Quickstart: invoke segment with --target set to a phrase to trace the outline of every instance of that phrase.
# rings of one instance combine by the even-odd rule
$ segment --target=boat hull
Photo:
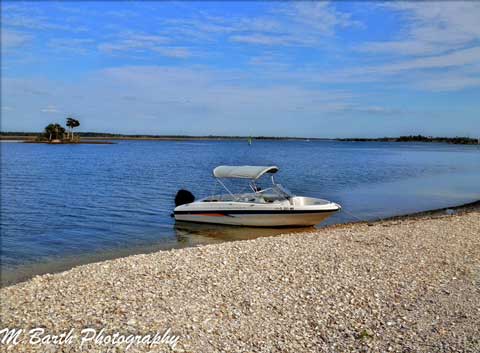
[[[320,211],[299,211],[295,212],[277,211],[251,212],[234,211],[212,212],[175,212],[174,216],[176,220],[181,221],[201,223],[219,224],[228,225],[256,227],[301,227],[312,226],[321,223],[337,211],[335,210],[324,210]]]

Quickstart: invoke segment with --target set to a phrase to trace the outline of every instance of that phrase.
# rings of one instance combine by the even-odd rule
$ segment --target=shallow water
[[[211,172],[216,165],[227,164],[277,165],[281,168],[276,179],[296,194],[325,198],[341,204],[346,212],[336,214],[323,224],[353,221],[356,217],[367,220],[460,204],[480,199],[480,147],[440,144],[313,141],[255,141],[251,147],[244,141],[117,141],[115,145],[60,145],[1,143],[1,263],[3,271],[40,268],[40,263],[63,262],[68,265],[126,254],[278,234],[286,230],[264,230],[175,224],[170,216],[176,191],[180,188],[191,190],[197,197],[206,196],[215,190]]]

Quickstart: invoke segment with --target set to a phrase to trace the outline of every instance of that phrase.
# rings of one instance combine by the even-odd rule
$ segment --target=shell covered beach
[[[18,328],[26,330],[18,337],[18,344],[0,344],[2,351],[74,352],[85,351],[106,352],[123,351],[240,352],[480,352],[480,213],[478,209],[451,215],[436,215],[336,226],[305,233],[152,253],[81,266],[59,274],[38,276],[26,282],[1,289],[1,328]],[[140,338],[128,347],[126,343],[112,344],[113,335],[153,336],[158,332],[178,336],[175,344],[152,344],[140,342]],[[69,342],[53,342],[52,337],[38,344],[29,343],[28,329],[43,328],[44,336],[72,332]],[[86,328],[111,336],[82,342],[81,331]]]

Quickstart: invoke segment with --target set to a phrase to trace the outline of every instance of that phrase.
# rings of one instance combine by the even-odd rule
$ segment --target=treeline
[[[33,132],[0,132],[0,136],[35,136],[33,137],[41,135],[43,133]]]
[[[136,134],[120,134],[96,132],[77,132],[76,135],[82,137],[89,138],[122,138],[143,139],[141,138],[150,139],[156,139],[154,138],[163,139],[221,139],[244,140],[251,138],[257,140],[326,140],[330,140],[323,138],[289,137],[285,136],[274,137],[270,136],[237,136],[215,135],[203,135],[199,136],[187,135],[158,135]],[[42,133],[22,132],[0,132],[0,136],[37,136],[42,135]]]
[[[478,144],[480,139],[476,139],[467,137],[435,137],[419,135],[410,135],[408,136],[393,137],[373,138],[341,138],[336,140],[342,141],[346,141],[367,142],[367,141],[374,142],[435,142],[439,143],[462,144]]]
[[[96,137],[135,138],[152,138],[193,139],[242,139],[242,140],[250,138],[257,140],[307,140],[310,138],[300,137],[294,137],[280,136],[276,137],[270,136],[244,136],[236,135],[232,136],[220,135],[194,135],[158,135],[128,134],[129,135],[123,134],[101,133],[91,132],[83,132],[78,134],[83,137]],[[321,138],[312,138],[312,140],[326,140]]]
[[[280,136],[276,137],[268,136],[236,136],[214,135],[204,135],[200,136],[184,135],[168,135],[126,134],[105,133],[97,132],[78,132],[77,136],[88,138],[137,139],[204,139],[241,140],[246,140],[250,138],[257,140],[294,140],[303,141],[310,140],[314,141],[323,140],[351,141],[364,142],[370,141],[375,142],[432,142],[456,144],[479,144],[479,139],[464,137],[435,137],[419,135],[414,135],[395,137],[369,138],[339,138],[335,139],[323,138],[314,138],[296,137]],[[35,137],[43,135],[43,133],[25,132],[0,132],[0,136],[8,137],[9,136],[14,136]]]

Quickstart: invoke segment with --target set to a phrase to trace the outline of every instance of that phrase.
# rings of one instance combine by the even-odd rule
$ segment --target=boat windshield
[[[288,189],[279,184],[273,184],[271,187],[259,190],[255,192],[234,194],[214,195],[203,199],[203,202],[213,202],[230,201],[243,202],[266,203],[270,203],[287,200],[294,196]]]
[[[263,190],[258,191],[257,194],[264,196],[269,195],[267,196],[272,196],[276,195],[279,198],[284,199],[288,199],[294,196],[288,189],[280,184],[273,184],[272,187],[267,188]]]

